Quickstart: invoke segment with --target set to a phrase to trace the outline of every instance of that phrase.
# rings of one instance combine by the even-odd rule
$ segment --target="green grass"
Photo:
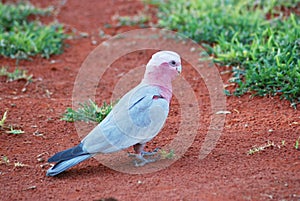
[[[145,3],[144,9],[140,11],[138,11],[138,13],[134,15],[119,15],[117,14],[112,17],[113,20],[117,22],[117,26],[137,26],[141,28],[144,28],[149,26],[149,24],[148,24],[151,19],[151,16],[149,10],[149,6],[146,4]]]
[[[4,130],[7,134],[12,134],[16,135],[26,133],[22,130],[18,129],[14,129],[13,126],[9,125],[6,125],[5,122],[7,118],[7,111],[5,112],[4,113],[1,119],[0,120],[0,130]]]
[[[4,4],[0,3],[0,55],[14,59],[20,60],[21,59],[28,59],[32,56],[40,55],[43,57],[48,58],[54,54],[58,54],[62,53],[63,41],[66,37],[64,33],[63,26],[59,24],[55,24],[43,25],[39,20],[29,21],[28,18],[30,16],[44,16],[50,14],[51,10],[47,9],[38,9],[27,3],[22,3],[14,5],[10,4]]]
[[[105,101],[101,107],[100,107],[94,102],[90,99],[89,102],[80,104],[81,107],[76,110],[74,110],[71,108],[67,108],[66,111],[61,119],[62,120],[69,122],[82,121],[89,122],[93,122],[100,123],[109,113],[112,109],[113,108],[113,104],[107,104]]]
[[[9,82],[19,80],[23,80],[21,79],[28,81],[26,82],[31,82],[32,80],[32,75],[28,75],[26,70],[24,70],[16,68],[13,72],[9,72],[8,70],[9,69],[5,67],[1,67],[0,70],[0,76],[4,76],[7,77],[7,82]]]
[[[145,14],[141,12],[136,15],[132,16],[117,16],[118,26],[134,26],[138,25],[140,27],[146,27],[147,22],[150,20],[150,17]]]
[[[0,159],[0,164],[10,165],[9,164],[10,162],[7,156],[2,156],[1,161]]]
[[[291,10],[296,9],[300,2],[300,0],[273,0],[269,1],[221,0],[193,0],[191,1],[180,0],[176,1],[155,1],[154,4],[158,6],[158,26],[177,31],[196,41],[204,46],[215,62],[223,66],[232,66],[232,78],[230,81],[236,83],[237,87],[232,93],[238,96],[247,93],[260,96],[273,95],[279,95],[283,98],[290,101],[294,108],[300,101],[300,18],[291,12],[290,16],[282,11],[284,7]]]

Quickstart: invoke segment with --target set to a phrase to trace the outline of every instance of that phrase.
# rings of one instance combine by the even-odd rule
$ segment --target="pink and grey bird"
[[[140,84],[135,87],[122,97],[105,119],[94,128],[77,146],[58,153],[48,159],[48,162],[56,162],[56,164],[47,171],[47,176],[54,176],[81,162],[98,154],[111,153],[119,151],[127,148],[133,146],[136,158],[140,161],[135,166],[142,166],[148,163],[156,161],[153,159],[147,159],[143,157],[146,155],[151,155],[155,152],[145,152],[144,147],[146,143],[154,138],[161,130],[167,118],[169,110],[169,106],[172,95],[172,81],[181,71],[181,61],[180,57],[177,53],[170,51],[160,51],[154,54],[146,66],[146,70],[143,78]]]

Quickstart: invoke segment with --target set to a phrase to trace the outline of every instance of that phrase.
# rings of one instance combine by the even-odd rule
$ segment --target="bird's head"
[[[155,85],[161,87],[163,95],[168,101],[170,101],[172,94],[172,80],[180,73],[182,69],[181,64],[181,60],[180,56],[176,53],[171,51],[160,51],[154,54],[153,54],[150,60],[146,66],[146,69],[143,81],[142,82],[149,85]]]
[[[171,75],[176,75],[181,72],[182,69],[180,56],[176,53],[172,51],[160,51],[152,55],[152,57],[148,63],[146,67],[146,72],[158,72]]]

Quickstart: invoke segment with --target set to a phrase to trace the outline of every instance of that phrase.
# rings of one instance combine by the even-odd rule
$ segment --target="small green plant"
[[[14,135],[22,134],[25,132],[19,129],[14,129],[13,126],[9,125],[6,125],[5,122],[7,118],[7,112],[8,111],[4,112],[3,116],[0,121],[0,130],[5,130],[6,133],[11,134],[16,134]]]
[[[173,159],[175,157],[175,153],[173,149],[172,149],[168,152],[165,150],[160,150],[159,152],[161,159]]]
[[[270,141],[268,141],[267,144],[266,144],[259,146],[255,146],[248,151],[247,153],[248,155],[252,155],[256,153],[260,152],[268,148],[276,147],[275,143]]]
[[[11,134],[12,134],[16,135],[26,133],[24,131],[19,129],[15,129],[11,126],[10,125],[10,130],[6,131],[6,133]]]
[[[2,156],[0,163],[1,164],[9,165],[9,161],[10,162],[7,156]]]
[[[232,66],[232,77],[229,81],[234,82],[236,87],[233,92],[225,91],[226,95],[233,95],[240,96],[249,92],[256,96],[277,95],[291,102],[291,104],[295,109],[300,100],[300,61],[299,57],[300,53],[300,18],[298,14],[291,9],[289,14],[283,11],[282,7],[289,8],[295,8],[300,5],[300,0],[244,1],[246,0],[204,0],[200,1],[196,0],[187,1],[183,0],[171,1],[145,1],[151,4],[152,3],[158,6],[158,25],[162,27],[168,28],[179,32],[201,44],[214,59],[214,62],[223,66]]]
[[[7,81],[9,82],[19,80],[23,80],[21,79],[28,81],[26,82],[31,82],[32,80],[32,75],[28,75],[26,70],[19,69],[17,68],[12,72],[8,72],[7,68],[5,67],[1,67],[0,70],[0,76],[5,76],[7,77]]]
[[[2,156],[1,160],[0,161],[0,165],[3,164],[7,165],[8,166],[10,165],[10,161],[7,156]],[[21,162],[14,162],[13,164],[14,168],[26,167],[30,167],[30,166]]]
[[[67,108],[66,111],[61,119],[68,122],[81,121],[89,122],[90,121],[100,123],[109,113],[112,109],[114,104],[107,104],[105,101],[101,107],[99,107],[94,101],[90,100],[88,101],[90,102],[86,103],[80,104],[81,107],[76,110],[74,110],[71,108]]]
[[[146,6],[142,12],[138,12],[136,15],[130,16],[121,16],[117,14],[118,15],[113,16],[113,19],[117,21],[119,23],[116,25],[121,26],[133,26],[146,27],[148,22],[150,21],[150,15],[146,14],[148,13],[148,7]]]
[[[11,4],[6,4],[0,3],[0,55],[14,59],[20,60],[21,59],[29,59],[29,57],[34,56],[39,54],[43,57],[49,58],[53,54],[60,54],[62,51],[63,41],[66,37],[62,25],[53,23],[49,25],[43,25],[39,20],[31,21],[28,20],[28,16],[37,16],[41,15],[43,16],[49,14],[51,10],[47,9],[39,9],[35,7],[28,3],[20,3],[15,5]]]

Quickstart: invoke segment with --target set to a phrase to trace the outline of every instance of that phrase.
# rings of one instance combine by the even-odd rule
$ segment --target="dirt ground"
[[[105,0],[97,1],[91,0],[81,1],[77,0],[61,1],[43,1],[33,0],[36,6],[44,7],[52,5],[59,9],[56,17],[59,22],[65,24],[69,31],[74,30],[77,36],[82,32],[88,33],[88,37],[78,37],[67,41],[64,53],[47,59],[36,58],[32,61],[21,61],[19,65],[33,75],[34,82],[26,86],[24,81],[7,83],[4,78],[0,78],[0,114],[8,111],[7,123],[26,131],[21,135],[11,135],[0,130],[0,155],[9,157],[10,165],[0,164],[0,200],[8,201],[13,200],[300,200],[300,151],[295,149],[295,143],[300,135],[300,112],[291,108],[289,103],[276,97],[252,98],[248,95],[241,97],[227,97],[227,110],[232,113],[227,114],[223,132],[215,148],[206,158],[199,160],[198,155],[207,131],[210,118],[210,102],[207,88],[201,78],[191,71],[184,69],[182,75],[191,85],[198,98],[201,112],[200,127],[192,145],[182,157],[167,168],[154,173],[142,174],[128,174],[113,170],[92,159],[84,162],[56,177],[46,177],[45,173],[49,166],[45,164],[48,157],[57,152],[75,145],[80,141],[73,123],[69,123],[59,120],[66,108],[72,106],[72,92],[76,76],[83,61],[92,50],[105,39],[98,37],[99,29],[104,30],[106,34],[114,35],[138,27],[106,27],[107,24],[116,25],[111,16],[117,15],[135,15],[144,8],[140,1]],[[147,149],[165,145],[178,132],[178,102],[174,98],[171,103],[171,113],[163,130],[154,140],[148,143]],[[115,63],[112,68],[126,72],[138,64],[145,64],[153,52],[145,51],[131,54]],[[110,101],[110,87],[114,85],[119,78],[112,73],[107,75],[106,82],[102,83],[98,90],[97,103],[100,104],[104,101]],[[252,155],[247,154],[251,148],[269,143],[273,145]],[[1,57],[1,65],[15,66],[15,61]],[[24,163],[25,167],[14,167],[15,162]],[[221,76],[226,83],[230,75],[226,74]],[[47,22],[54,21],[53,17],[42,19]],[[220,71],[225,70],[220,66]]]

